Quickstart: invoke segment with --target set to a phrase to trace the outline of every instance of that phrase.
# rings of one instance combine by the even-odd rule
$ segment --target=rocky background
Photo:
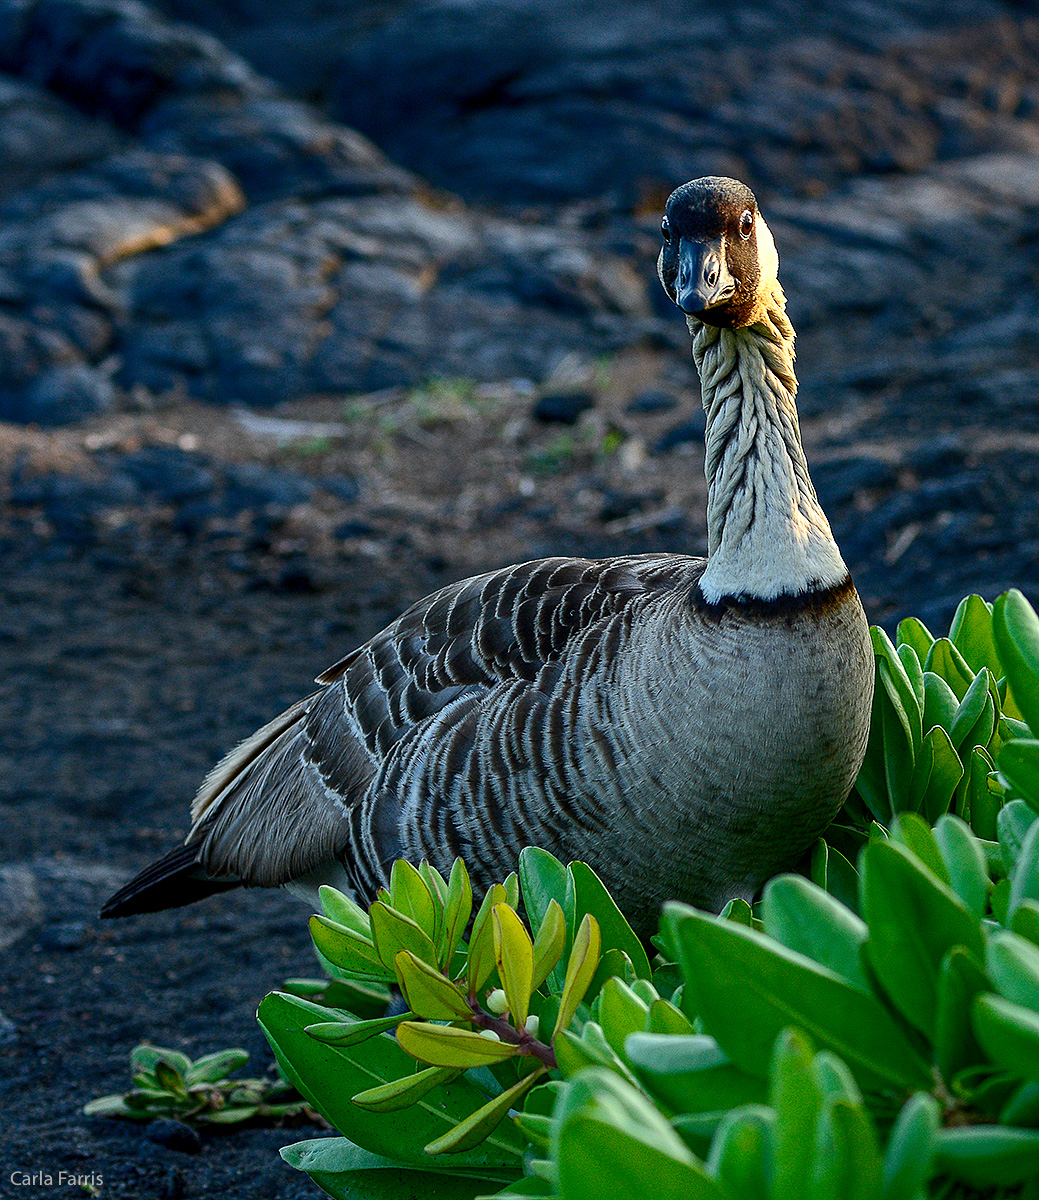
[[[240,1043],[260,1070],[270,1060],[252,1017],[257,1000],[287,976],[311,974],[303,909],[278,894],[226,896],[192,910],[101,926],[93,915],[106,894],[186,831],[186,806],[200,777],[226,748],[307,690],[313,675],[420,595],[459,576],[539,554],[703,549],[702,420],[683,322],[654,280],[660,210],[671,188],[700,173],[735,174],[753,186],[775,233],[799,343],[800,411],[813,477],[872,619],[890,627],[910,612],[941,631],[962,595],[1019,586],[1039,600],[1039,18],[1010,0],[771,0],[714,8],[700,0],[233,0],[218,6],[191,0],[0,0],[0,1104],[0,1195],[65,1195],[68,1189],[12,1186],[11,1171],[103,1174],[102,1196],[300,1198],[315,1193],[275,1152],[308,1130],[256,1130],[200,1139],[80,1117],[86,1099],[127,1085],[128,1050],[144,1039],[198,1053]]]

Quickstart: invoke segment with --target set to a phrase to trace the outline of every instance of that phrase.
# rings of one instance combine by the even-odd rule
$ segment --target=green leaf
[[[765,1085],[761,1079],[747,1073],[731,1062],[713,1038],[702,1035],[666,1035],[647,1033],[635,1033],[628,1037],[625,1046],[626,1056],[638,1080],[656,1098],[674,1112],[707,1112],[760,1102],[765,1099]]]
[[[154,1072],[160,1086],[163,1090],[179,1095],[185,1094],[184,1081],[180,1071],[163,1058],[155,1063]]]
[[[1033,946],[1039,946],[1039,904],[1034,900],[1024,899],[1017,907],[1010,925],[1013,932],[1028,940]]]
[[[402,1048],[416,1059],[434,1066],[457,1068],[470,1068],[503,1061],[516,1055],[518,1049],[516,1045],[489,1038],[475,1031],[446,1026],[407,1021],[400,1024],[397,1030],[397,1040]]]
[[[1010,1097],[999,1114],[999,1124],[1007,1126],[1039,1126],[1039,1083],[1023,1082]]]
[[[930,1177],[934,1151],[934,1138],[941,1122],[941,1114],[937,1101],[927,1093],[917,1092],[903,1106],[891,1131],[883,1161],[883,1181],[882,1200],[919,1200]]]
[[[862,910],[870,932],[865,952],[872,968],[897,1009],[915,1027],[932,1039],[937,1015],[938,976],[945,955],[952,946],[962,945],[981,963],[985,954],[980,922],[965,909],[954,893],[902,847],[890,841],[870,843],[861,854]]]
[[[882,1166],[873,1123],[861,1106],[839,1099],[824,1103],[816,1133],[814,1160],[809,1193],[820,1200],[874,1200],[880,1191],[882,1180]]]
[[[658,999],[650,1005],[649,1016],[646,1031],[650,1033],[672,1035],[686,1035],[694,1032],[694,1027],[685,1015],[671,1002],[665,999]]]
[[[958,606],[950,628],[950,639],[960,652],[970,668],[977,672],[987,667],[997,679],[1004,673],[993,635],[992,607],[976,594],[964,598]]]
[[[1007,925],[1011,923],[1018,907],[1025,900],[1039,901],[1039,819],[1030,826],[1025,836],[1010,875],[1010,891],[1008,901]]]
[[[473,923],[469,944],[469,950],[466,971],[469,995],[475,995],[486,982],[495,968],[494,934],[491,913],[495,904],[508,903],[508,895],[503,885],[495,883],[486,893]]]
[[[136,1111],[128,1105],[121,1094],[113,1094],[97,1098],[84,1105],[81,1111],[84,1115],[104,1117],[124,1117],[132,1119],[151,1119],[150,1115]]]
[[[479,1195],[475,1200],[525,1200],[529,1197],[553,1199],[557,1194],[553,1185],[546,1180],[536,1176],[529,1176],[521,1179],[492,1195]]]
[[[579,921],[588,912],[594,917],[600,928],[603,953],[615,948],[626,954],[634,967],[637,977],[649,979],[652,974],[645,949],[605,887],[591,868],[582,862],[572,862],[567,869],[572,879],[575,899],[575,920]]]
[[[347,895],[335,888],[328,885],[321,885],[318,890],[319,898],[324,914],[329,920],[339,925],[344,926],[370,941],[371,937],[371,929],[367,911]]]
[[[924,663],[924,669],[940,676],[949,684],[956,696],[958,701],[962,701],[976,674],[968,665],[963,657],[950,640],[946,638],[940,638],[935,641]]]
[[[879,626],[870,626],[870,633],[878,670],[878,680],[887,692],[899,716],[914,751],[922,735],[921,718],[922,699],[907,672],[904,662],[884,631]]]
[[[397,1111],[411,1106],[437,1086],[455,1079],[460,1073],[459,1069],[430,1067],[415,1073],[361,1092],[352,1097],[353,1103],[367,1111],[380,1112]]]
[[[904,645],[912,646],[921,662],[925,660],[935,639],[925,625],[915,617],[908,617],[899,622],[896,632],[896,644],[900,647]]]
[[[966,1127],[942,1129],[935,1134],[935,1166],[938,1171],[976,1187],[1011,1186],[1033,1180],[1039,1172],[1039,1131],[976,1125]]]
[[[150,1072],[154,1074],[159,1063],[164,1062],[174,1069],[178,1074],[185,1075],[192,1065],[189,1057],[178,1050],[141,1044],[132,1050],[130,1058],[130,1070],[132,1075],[142,1072]]]
[[[823,839],[819,839],[813,848],[811,862],[811,877],[813,882],[833,896],[854,913],[858,914],[858,896],[859,888],[857,871],[847,858],[834,847],[828,845]]]
[[[938,978],[936,1023],[934,1040],[936,1061],[944,1079],[951,1079],[961,1070],[985,1062],[985,1056],[973,1033],[971,1014],[974,998],[989,990],[989,983],[983,971],[963,947],[956,946],[949,950],[942,962]]]
[[[984,851],[966,823],[954,815],[947,813],[941,816],[934,828],[934,837],[946,869],[947,879],[963,904],[971,914],[980,919],[986,914],[990,884]]]
[[[1036,820],[1036,814],[1024,801],[1013,800],[1002,806],[997,819],[997,827],[1001,853],[1008,875],[1012,874],[1028,832],[1032,825]]]
[[[410,1012],[391,1016],[363,1021],[353,1020],[341,1020],[321,1022],[306,1026],[306,1034],[325,1044],[343,1047],[357,1045],[381,1033],[391,1030],[401,1021],[415,1015]]]
[[[539,1068],[490,1101],[463,1121],[453,1130],[428,1144],[425,1149],[428,1154],[435,1155],[446,1152],[454,1154],[471,1149],[480,1143],[502,1122],[509,1112],[542,1077],[544,1068]]]
[[[197,1058],[184,1073],[184,1082],[188,1087],[200,1083],[213,1083],[224,1079],[246,1065],[250,1056],[245,1050],[236,1048],[213,1053]]]
[[[432,944],[436,941],[440,916],[428,885],[418,870],[404,859],[398,859],[393,864],[390,883],[390,907],[395,911],[411,919],[427,936]]]
[[[407,950],[400,950],[394,960],[394,967],[410,1009],[417,1016],[426,1020],[471,1020],[473,1011],[464,993],[436,968],[423,961]]]
[[[984,748],[974,747],[966,764],[967,775],[963,791],[966,815],[973,831],[980,839],[995,840],[997,833],[997,820],[1002,805],[1001,788],[991,777],[994,767],[992,759]]]
[[[916,696],[900,662],[895,655],[890,659],[878,656],[874,706],[879,708],[880,726],[883,738],[884,778],[893,811],[900,811],[908,807],[911,802],[910,786],[916,758],[922,741],[922,711],[917,705]]]
[[[1028,803],[1034,811],[1039,811],[1039,740],[1029,739],[1014,739],[1003,745],[998,754],[998,766],[1001,773],[1007,780],[1014,796],[1022,799]]]
[[[775,1113],[773,1179],[771,1194],[777,1200],[800,1194],[811,1171],[814,1138],[822,1106],[822,1097],[812,1069],[812,1047],[807,1037],[796,1028],[785,1028],[777,1039],[773,1051],[770,1075],[770,1100]]]
[[[382,980],[394,979],[392,970],[384,966],[372,942],[352,929],[324,917],[315,915],[310,918],[309,928],[314,945],[322,956],[335,966],[365,979]]]
[[[924,736],[915,765],[910,787],[912,809],[923,813],[929,823],[935,821],[951,807],[963,774],[963,767],[949,734],[941,726],[935,726]]]
[[[564,951],[566,943],[566,926],[562,908],[555,899],[550,899],[540,923],[533,945],[533,958],[532,989],[536,990],[552,974]],[[559,985],[561,990],[562,978]]]
[[[819,887],[798,875],[784,875],[772,879],[765,887],[761,907],[765,932],[789,948],[828,968],[862,991],[871,991],[861,967],[861,948],[867,937],[868,927],[858,916]]]
[[[402,950],[406,950],[435,969],[437,962],[436,948],[431,938],[412,918],[381,901],[377,901],[369,908],[374,945],[380,960],[384,966],[395,972],[395,959]],[[402,983],[398,975],[398,984]]]
[[[1015,588],[995,600],[993,608],[993,634],[998,652],[1013,699],[1024,720],[1035,733],[1039,733],[1039,617],[1021,592]]]
[[[512,1023],[518,1029],[522,1029],[528,1016],[530,996],[533,989],[533,949],[530,937],[515,911],[506,904],[496,904],[492,910],[493,934],[496,960]]]
[[[729,1111],[722,1120],[712,1140],[709,1157],[706,1164],[707,1173],[725,1188],[731,1196],[752,1198],[768,1196],[771,1171],[772,1147],[776,1123],[775,1112],[762,1105],[746,1105]]]
[[[950,731],[959,703],[956,694],[942,677],[930,671],[924,671],[924,702],[923,725],[926,731],[938,726]]]
[[[500,1171],[472,1171],[460,1166],[456,1159],[447,1163],[426,1157],[425,1170],[409,1169],[391,1158],[371,1153],[341,1137],[311,1139],[282,1148],[281,1157],[291,1166],[308,1174],[317,1186],[336,1200],[401,1200],[408,1196],[436,1197],[440,1200],[472,1200],[487,1189],[489,1183],[500,1183],[516,1174]]]
[[[645,1030],[649,1015],[649,1006],[643,1001],[620,979],[613,977],[607,980],[600,992],[598,1000],[600,1022],[603,1028],[604,1035],[612,1048],[622,1059],[626,1059],[624,1044],[629,1034],[640,1033]]]
[[[445,913],[437,948],[439,965],[446,971],[450,970],[452,959],[463,936],[471,914],[473,897],[469,875],[461,858],[456,858],[452,865],[445,903]]]
[[[569,1030],[561,1030],[553,1041],[559,1070],[567,1080],[588,1066],[604,1066],[635,1083],[635,1077],[606,1041],[600,1025],[591,1019],[583,1024],[580,1037]]]
[[[557,1164],[559,1189],[563,1200],[601,1200],[604,1196],[636,1197],[642,1200],[727,1200],[724,1190],[710,1177],[657,1110],[634,1089],[603,1068],[591,1068],[572,1083],[561,1104],[552,1155]]]
[[[754,927],[754,921],[753,910],[747,900],[741,897],[733,897],[725,905],[719,914],[722,919],[731,920],[749,927]]]
[[[524,906],[531,929],[540,929],[546,918],[550,903],[554,900],[560,907],[566,919],[566,906],[568,875],[564,865],[548,852],[535,847],[524,847],[519,856],[519,875]],[[550,991],[561,992],[565,971],[560,962],[553,968],[548,977]],[[576,925],[571,912],[566,942],[572,942],[572,933]],[[567,954],[568,946],[564,945],[563,954]]]
[[[359,1047],[342,1048],[324,1045],[307,1036],[304,1030],[327,1015],[326,1009],[301,999],[275,993],[262,1000],[257,1017],[287,1077],[313,1106],[347,1138],[373,1152],[428,1169],[437,1169],[422,1147],[450,1129],[487,1101],[487,1097],[464,1077],[436,1088],[405,1113],[366,1113],[351,1102],[350,1096],[413,1073],[414,1061],[389,1034],[380,1035]],[[504,1125],[476,1150],[452,1162],[452,1170],[471,1169],[517,1172],[526,1144],[519,1132]]]
[[[1039,1013],[993,993],[977,996],[973,1006],[973,1022],[975,1034],[992,1061],[1013,1075],[1034,1082],[1039,1082]]]
[[[1039,1012],[1039,948],[1015,933],[997,930],[988,937],[986,952],[986,962],[987,972],[998,992],[1007,999]]]
[[[730,1058],[748,1072],[765,1078],[775,1039],[788,1024],[802,1028],[818,1042],[842,1056],[864,1086],[929,1087],[929,1069],[881,1004],[834,973],[757,932],[703,914],[688,906],[670,901],[665,907],[664,921],[670,928],[696,1012]]]
[[[905,643],[896,648],[897,655],[912,689],[916,702],[916,707],[922,712],[924,701],[924,685],[921,661],[914,648]]]
[[[577,931],[567,968],[558,1016],[552,1037],[569,1026],[586,992],[598,965],[601,947],[601,937],[598,924],[595,918],[586,912]]]
[[[977,746],[987,747],[995,729],[996,713],[990,689],[994,681],[986,669],[982,669],[975,677],[959,705],[949,732],[954,747],[961,755]]]
[[[929,821],[925,819],[916,812],[899,814],[892,826],[890,833],[891,841],[906,848],[916,860],[925,867],[939,880],[946,885],[950,885],[950,878]]]

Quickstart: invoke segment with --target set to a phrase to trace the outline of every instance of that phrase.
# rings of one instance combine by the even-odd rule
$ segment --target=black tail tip
[[[100,911],[100,918],[105,919],[162,911],[191,904],[217,893],[240,887],[240,881],[236,880],[207,878],[197,861],[197,845],[179,846],[147,867],[106,901]]]

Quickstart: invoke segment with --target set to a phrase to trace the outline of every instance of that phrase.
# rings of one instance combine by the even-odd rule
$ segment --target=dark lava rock
[[[704,442],[706,427],[706,417],[701,409],[688,420],[676,425],[666,432],[654,445],[652,449],[653,453],[659,454],[666,453],[681,445],[700,443]]]
[[[325,476],[321,479],[321,487],[345,503],[352,503],[360,497],[361,491],[361,486],[358,480],[345,474]]]
[[[38,932],[37,939],[42,949],[56,951],[69,951],[78,949],[83,946],[88,936],[88,927],[84,921],[62,921],[43,926]]]
[[[537,401],[532,410],[533,417],[540,422],[574,425],[582,412],[589,410],[595,405],[595,397],[590,393],[579,391],[546,393]]]
[[[935,160],[946,145],[958,156],[985,150],[1001,130],[998,108],[985,100],[986,84],[997,93],[1008,71],[1033,86],[1039,77],[1036,30],[1000,25],[1005,9],[991,0],[830,6],[814,13],[809,37],[795,8],[782,3],[714,9],[686,0],[610,0],[594,5],[568,0],[547,7],[539,0],[427,0],[387,8],[383,22],[345,49],[335,114],[373,138],[391,157],[465,198],[511,204],[599,199],[609,206],[634,207],[701,173],[734,175],[792,192],[816,182],[832,184],[855,173],[918,170]]]
[[[49,426],[67,425],[110,410],[115,400],[115,389],[109,374],[82,363],[52,368],[39,376],[17,402],[17,419],[23,422]],[[0,403],[0,416],[3,410]]]
[[[635,415],[653,414],[672,410],[678,405],[678,400],[671,393],[656,389],[648,389],[633,397],[625,407],[626,412]]]
[[[152,1142],[168,1149],[188,1154],[199,1154],[202,1148],[202,1140],[194,1129],[182,1122],[170,1119],[158,1119],[149,1123],[145,1130],[145,1136]]]
[[[335,537],[342,540],[357,538],[370,537],[376,532],[375,527],[366,521],[351,520],[342,523],[335,527],[334,532]]]
[[[209,495],[216,486],[216,475],[203,456],[174,447],[151,446],[124,456],[121,461],[122,468],[145,492],[153,494],[165,502],[177,504]]]
[[[242,463],[229,467],[226,476],[229,503],[234,508],[252,508],[265,506],[288,507],[307,500],[313,495],[314,485],[307,479],[295,473],[254,463]]]
[[[897,481],[896,471],[883,460],[866,456],[811,464],[811,476],[819,498],[824,508],[845,503],[861,490],[893,487]]]

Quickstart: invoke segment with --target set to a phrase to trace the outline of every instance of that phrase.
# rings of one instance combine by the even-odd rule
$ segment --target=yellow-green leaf
[[[509,905],[500,903],[493,906],[492,915],[495,954],[498,970],[514,1026],[518,1029],[522,1028],[528,1015],[533,973],[533,951],[530,937],[517,914]]]
[[[557,963],[564,950],[566,933],[565,920],[562,908],[555,899],[550,899],[543,919],[533,943],[533,960],[532,990],[539,988]]]
[[[445,976],[407,950],[402,950],[395,956],[394,965],[405,996],[412,1011],[425,1020],[469,1020],[472,1016],[472,1010],[463,992]]]
[[[390,886],[391,905],[394,909],[410,918],[434,941],[437,937],[440,914],[429,887],[419,871],[404,859],[398,859],[392,866]]]
[[[394,970],[396,956],[402,950],[407,950],[435,968],[437,961],[435,947],[429,936],[412,918],[381,901],[377,901],[371,906],[370,911],[374,944],[380,960],[389,970]]]
[[[463,935],[472,912],[472,889],[468,873],[461,858],[456,858],[452,866],[445,904],[445,912],[438,949],[440,966],[446,971],[450,971],[454,953]]]
[[[439,1084],[449,1082],[460,1074],[460,1068],[429,1067],[416,1073],[358,1093],[352,1097],[352,1103],[368,1111],[379,1112],[399,1111],[414,1104]]]
[[[407,1021],[398,1026],[397,1039],[402,1048],[413,1057],[434,1066],[466,1069],[503,1061],[514,1056],[518,1049],[516,1045],[485,1037],[478,1032],[431,1024]]]
[[[553,1035],[568,1027],[596,971],[601,950],[601,936],[598,923],[590,914],[586,914],[577,931],[567,968],[557,1021]]]
[[[452,1130],[427,1145],[425,1149],[428,1154],[455,1153],[471,1149],[485,1139],[500,1123],[509,1111],[544,1074],[544,1066],[524,1078],[463,1120]]]
[[[500,884],[494,884],[485,895],[474,921],[469,942],[469,950],[466,971],[469,995],[474,995],[484,984],[495,968],[494,940],[490,914],[495,904],[509,902],[505,888]]]

